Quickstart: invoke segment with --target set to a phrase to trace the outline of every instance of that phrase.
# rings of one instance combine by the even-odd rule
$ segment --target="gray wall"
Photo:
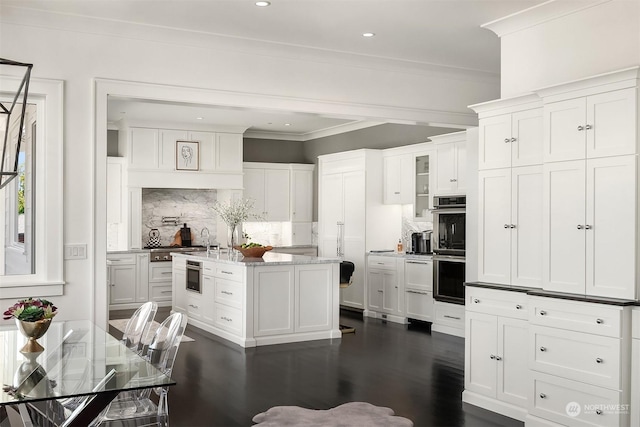
[[[118,130],[107,130],[107,156],[119,157],[118,150]]]
[[[250,162],[285,163],[314,163],[307,161],[304,155],[304,142],[298,141],[289,141],[262,139],[245,138],[243,140],[243,162]]]

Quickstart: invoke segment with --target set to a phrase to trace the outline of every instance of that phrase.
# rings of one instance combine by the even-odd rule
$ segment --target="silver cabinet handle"
[[[225,316],[221,316],[220,319],[223,320],[228,321],[226,322],[231,322],[232,320],[232,319]]]
[[[223,294],[230,295],[234,295],[233,294],[232,292],[224,291],[224,290],[220,292]]]
[[[173,273],[169,271],[170,272],[163,272],[160,274],[165,275],[170,275]]]
[[[510,138],[505,138],[504,141],[505,143],[509,143],[510,142]]]
[[[514,137],[512,137],[510,141],[511,142],[515,142],[517,139]]]
[[[163,291],[160,293],[165,294],[170,294],[173,292],[171,291]]]
[[[600,318],[598,318],[597,320],[596,318],[596,323],[599,324],[603,324],[604,322],[604,320]]]
[[[516,225],[514,224],[510,224],[510,228],[513,229],[517,228],[516,227]]]
[[[577,127],[577,130],[580,131],[584,130],[584,126],[581,126],[581,125]]]
[[[580,230],[584,229],[584,226],[582,225],[577,225],[577,229]]]
[[[496,361],[500,361],[503,359],[499,356],[496,356],[495,359]]]
[[[543,316],[547,314],[546,311],[542,310],[541,309],[539,313],[542,317]]]
[[[540,350],[541,352],[545,352],[547,351],[546,347],[542,346],[541,345]]]
[[[593,128],[592,125],[587,124],[585,127],[586,130],[591,130]]]
[[[601,415],[603,413],[601,409],[598,409],[594,412],[598,415]]]
[[[383,290],[379,290],[376,292],[383,293]]]
[[[547,397],[546,394],[542,393],[540,393],[539,396],[541,399],[545,399]]]
[[[413,290],[406,290],[407,293],[409,293],[423,295],[427,295],[430,293],[426,292],[422,292]]]
[[[231,275],[234,273],[232,272],[221,270],[222,275],[223,274]]]
[[[198,306],[190,304],[189,303],[189,307],[191,307],[197,309],[198,307]]]
[[[504,224],[504,228],[507,229],[510,227],[509,224]]]
[[[522,309],[522,306],[519,304],[518,304],[514,307],[518,310]]]
[[[395,191],[395,192],[393,193],[397,195],[401,193],[399,191]]]
[[[585,225],[585,229],[588,230],[592,229],[593,227],[590,225]]]
[[[480,303],[480,300],[478,299],[474,299],[473,302],[477,304],[478,303]]]
[[[445,315],[442,317],[456,320],[461,320],[461,318],[459,317],[451,316],[449,315]]]
[[[496,356],[492,354],[491,353],[490,358],[491,360],[495,360],[496,358]]]
[[[601,364],[603,363],[603,359],[601,358],[596,358],[596,363]]]

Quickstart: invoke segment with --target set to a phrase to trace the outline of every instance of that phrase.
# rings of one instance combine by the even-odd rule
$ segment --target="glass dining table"
[[[19,351],[28,340],[13,325],[0,326],[0,383],[3,388],[0,394],[0,426],[87,426],[120,392],[175,385],[175,381],[161,372],[145,359],[127,348],[123,343],[90,321],[58,321],[54,319],[47,333],[37,341],[45,348],[43,352],[35,354],[24,354]]]

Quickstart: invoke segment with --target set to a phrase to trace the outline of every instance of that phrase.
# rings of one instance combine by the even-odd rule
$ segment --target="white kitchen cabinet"
[[[297,302],[294,308],[294,331],[297,333],[309,333],[326,330],[330,329],[332,324],[332,311],[334,294],[332,276],[332,271],[324,266],[311,264],[309,265],[296,265],[294,271],[295,276],[294,289],[294,297]]]
[[[167,261],[165,262],[149,262],[149,275],[148,279],[149,287],[149,300],[157,303],[159,307],[166,306],[171,306],[172,294],[172,266],[171,262]]]
[[[434,303],[433,296],[433,262],[431,258],[426,256],[424,260],[404,260],[404,275],[405,279],[404,283],[405,297],[405,316],[409,319],[413,319],[432,322],[433,318]]]
[[[262,336],[294,333],[294,283],[295,279],[293,266],[284,265],[276,267],[255,267],[254,272],[254,304],[253,308],[254,314],[254,336]]]
[[[461,194],[465,194],[466,190],[466,132],[458,132],[429,138],[433,141],[435,147],[434,178],[434,184],[433,195]]]
[[[173,257],[172,264],[172,309],[185,313],[187,312],[186,285],[186,259],[182,257]]]
[[[161,170],[170,171],[176,170],[177,148],[176,142],[179,141],[191,140],[189,137],[188,132],[183,130],[177,130],[159,129],[158,161],[157,168]]]
[[[128,214],[127,221],[128,225],[127,229],[128,233],[128,249],[142,249],[142,233],[141,229],[142,225],[142,188],[138,187],[128,187],[127,195],[128,197]]]
[[[140,304],[148,300],[148,253],[123,253],[121,254],[108,254],[107,258],[110,262],[109,271],[110,283],[110,309],[120,309],[137,308]]]
[[[315,165],[292,164],[290,169],[291,207],[291,221],[296,222],[303,222],[310,223],[313,219],[313,178]]]
[[[546,103],[544,107],[544,162],[571,160],[631,154],[637,153],[637,88],[627,88],[585,96],[573,97],[560,101]]]
[[[130,170],[135,169],[155,169],[158,167],[159,145],[159,133],[158,129],[140,128],[131,128],[128,134],[129,138],[128,149],[128,165]]]
[[[388,320],[404,323],[404,314],[403,310],[404,302],[404,283],[400,283],[402,278],[398,271],[403,267],[403,261],[401,258],[369,255],[367,258],[367,278],[368,300],[367,309],[364,314],[379,318],[378,313],[385,313],[392,316],[387,316]]]
[[[542,287],[542,236],[540,231],[542,227],[542,166],[495,169],[480,171],[479,175],[478,232],[478,280],[483,282],[532,287]]]
[[[543,288],[555,291],[631,299],[636,298],[636,266],[637,262],[636,231],[637,198],[636,193],[637,156],[616,156],[604,158],[544,164],[543,237]]]
[[[244,170],[242,161],[243,155],[243,135],[240,133],[230,133],[216,132],[215,158],[214,169],[219,172],[236,172]]]
[[[433,208],[433,168],[432,164],[434,158],[434,154],[424,154],[422,155],[416,155],[413,159],[412,164],[410,169],[413,173],[413,181],[410,186],[413,190],[413,197],[412,201],[414,209],[414,217],[416,221],[432,221],[431,209]]]
[[[384,177],[383,192],[383,202],[386,204],[409,204],[413,203],[412,191],[413,169],[413,155],[407,154],[402,155],[389,155],[384,157],[383,162],[383,173]]]
[[[529,389],[527,357],[528,349],[527,295],[523,293],[481,288],[469,287],[466,294],[465,333],[465,391],[463,395],[463,401],[471,403],[488,399],[493,402],[492,407],[504,415],[523,420],[526,415]]]
[[[357,150],[348,152],[319,156],[318,237],[318,252],[321,257],[338,257],[356,264],[352,284],[348,287],[340,290],[340,304],[352,308],[365,309],[365,252],[369,250],[394,247],[400,236],[400,220],[396,206],[382,204],[382,156],[379,150]],[[382,223],[390,226],[380,227]]]
[[[479,129],[479,160],[478,169],[481,170],[542,164],[542,133],[543,129],[542,108],[534,109],[490,117],[480,120]]]
[[[107,251],[120,251],[128,249],[128,242],[127,238],[128,228],[128,214],[126,168],[126,158],[120,157],[107,157],[107,192],[106,196],[107,220],[107,225],[109,229],[107,236]]]
[[[631,376],[631,398],[630,403],[631,415],[630,413],[631,421],[630,425],[635,426],[640,425],[640,307],[635,307],[632,312],[632,359]]]

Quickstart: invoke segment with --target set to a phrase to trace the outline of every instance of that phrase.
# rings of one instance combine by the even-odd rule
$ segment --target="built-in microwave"
[[[202,273],[202,263],[197,261],[187,260],[186,263],[186,289],[190,291],[201,293]]]

